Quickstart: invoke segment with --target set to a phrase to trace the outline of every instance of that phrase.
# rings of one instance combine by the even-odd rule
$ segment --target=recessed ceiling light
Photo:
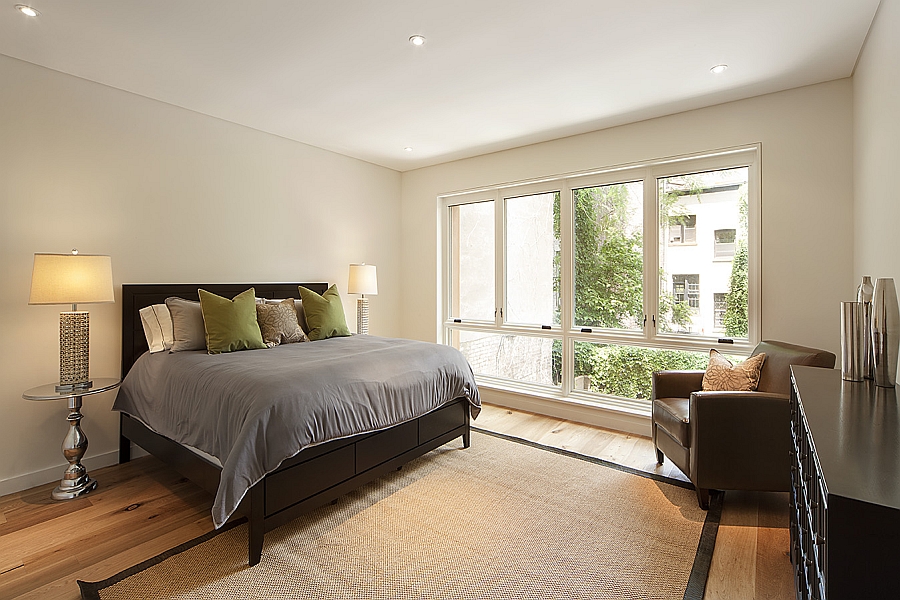
[[[30,17],[35,17],[40,14],[37,10],[29,6],[21,4],[18,4],[14,7],[22,13]]]
[[[424,36],[420,35],[414,35],[409,38],[409,42],[415,46],[421,46],[425,44],[426,40]]]
[[[710,70],[711,72],[715,74],[719,74],[727,70],[728,66],[724,64],[718,64],[720,65],[713,66]]]
[[[405,146],[404,151],[408,152],[412,152],[413,150],[413,148],[411,147],[406,147]]]

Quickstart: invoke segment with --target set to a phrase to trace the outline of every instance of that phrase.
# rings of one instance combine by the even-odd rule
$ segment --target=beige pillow
[[[293,343],[310,341],[300,327],[293,299],[286,299],[276,303],[267,302],[256,304],[257,319],[263,339],[267,346],[272,347],[284,343]]]
[[[710,349],[709,364],[702,381],[702,391],[756,391],[759,383],[761,370],[766,358],[765,352],[751,357],[742,363],[735,365],[715,349]]]
[[[153,353],[171,349],[174,342],[174,335],[173,326],[169,310],[165,304],[156,304],[140,309],[139,312],[148,346],[150,352]]]
[[[194,350],[206,350],[206,332],[200,303],[175,297],[166,298],[165,304],[170,313],[173,327],[174,339],[171,352]]]

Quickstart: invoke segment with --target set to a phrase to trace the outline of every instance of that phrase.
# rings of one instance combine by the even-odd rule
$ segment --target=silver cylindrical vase
[[[842,379],[849,381],[863,381],[865,373],[865,351],[866,347],[865,320],[864,304],[856,301],[841,303],[841,361]]]
[[[876,385],[883,387],[894,387],[896,382],[898,359],[898,350],[900,350],[900,310],[894,282],[892,278],[878,278],[875,283],[872,306],[872,323],[871,328],[874,370],[874,377]]]
[[[864,374],[865,379],[874,379],[874,365],[873,346],[871,337],[872,303],[874,292],[874,285],[870,276],[863,276],[862,281],[857,290],[857,301],[863,304],[865,345]]]

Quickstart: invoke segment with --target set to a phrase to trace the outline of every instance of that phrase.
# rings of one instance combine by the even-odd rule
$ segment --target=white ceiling
[[[41,15],[33,20],[13,9],[17,0],[7,0],[0,8],[0,53],[185,108],[402,171],[447,161],[751,96],[850,76],[880,0],[289,0],[32,0]],[[407,41],[412,34],[426,35],[427,44],[416,48]],[[730,66],[723,75],[711,75],[709,68],[723,62]]]

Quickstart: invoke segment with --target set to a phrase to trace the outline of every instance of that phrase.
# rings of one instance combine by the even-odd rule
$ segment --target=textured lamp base
[[[60,380],[56,391],[65,392],[91,388],[91,383],[89,377],[89,313],[85,311],[60,312]]]
[[[368,316],[369,312],[368,307],[368,299],[364,297],[358,298],[357,315],[357,333],[362,334],[368,334]]]
[[[83,416],[81,412],[82,399],[79,395],[69,399],[69,407],[70,413],[67,418],[70,427],[62,446],[63,453],[69,464],[61,481],[51,494],[52,498],[56,500],[67,500],[87,494],[97,488],[97,482],[89,476],[81,461],[88,447],[88,441],[80,426]]]

